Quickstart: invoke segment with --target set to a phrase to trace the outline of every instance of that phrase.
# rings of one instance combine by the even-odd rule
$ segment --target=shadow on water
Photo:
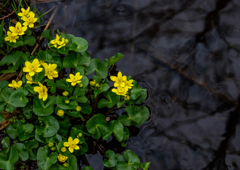
[[[127,149],[131,149],[139,156],[142,161],[151,161],[150,170],[181,169],[187,170],[210,169],[227,169],[232,170],[240,168],[240,149],[239,98],[240,88],[239,84],[240,76],[240,54],[240,0],[185,0],[181,1],[165,0],[101,0],[97,1],[91,0],[66,0],[62,2],[54,2],[37,4],[38,10],[47,11],[55,5],[61,6],[50,28],[54,33],[57,29],[85,38],[89,43],[89,51],[92,57],[97,57],[102,60],[110,57],[119,52],[124,54],[125,58],[117,63],[117,69],[122,71],[126,75],[130,75],[139,82],[141,86],[148,89],[148,98],[145,103],[151,111],[151,118],[138,129],[132,131],[132,135],[128,141]],[[88,154],[87,157],[91,166],[96,170],[105,169],[101,163],[103,158],[98,151],[94,155]],[[51,13],[43,18],[46,23]],[[112,147],[111,140],[106,146]]]

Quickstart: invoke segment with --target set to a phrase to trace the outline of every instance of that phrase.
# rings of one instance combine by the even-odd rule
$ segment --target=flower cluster
[[[130,99],[129,95],[126,94],[128,94],[128,90],[132,88],[133,84],[131,83],[133,83],[133,79],[127,80],[127,77],[126,76],[122,76],[122,73],[120,72],[118,72],[117,76],[110,76],[110,78],[113,82],[114,80],[114,87],[118,87],[113,89],[112,88],[112,92],[116,93],[118,95],[124,96],[125,101]]]
[[[32,63],[28,61],[25,62],[25,67],[23,68],[23,72],[27,72],[28,74],[26,75],[27,83],[31,84],[35,83],[33,80],[32,76],[43,71],[43,68],[40,66],[43,66],[44,67],[45,75],[49,79],[57,78],[58,77],[58,73],[56,70],[57,66],[56,64],[52,64],[42,63],[41,65],[38,59],[34,59],[32,62]],[[39,81],[38,84],[39,86],[34,87],[34,91],[39,93],[39,99],[41,99],[44,101],[48,98],[48,94],[47,91],[48,91],[47,87],[42,84]]]
[[[56,33],[56,38],[55,39],[50,41],[50,42],[55,48],[59,49],[63,47],[69,42],[68,39],[66,39],[62,37],[62,38],[58,35]]]
[[[17,22],[15,26],[16,27],[10,26],[9,29],[11,31],[7,31],[7,36],[5,37],[5,41],[9,41],[11,43],[16,43],[16,42],[19,37],[20,36],[24,35],[26,30],[27,30],[27,27],[31,28],[34,27],[34,24],[37,20],[37,18],[35,18],[35,13],[31,11],[29,6],[26,10],[23,8],[21,9],[22,13],[18,13],[18,14],[24,22],[23,25],[21,22]]]

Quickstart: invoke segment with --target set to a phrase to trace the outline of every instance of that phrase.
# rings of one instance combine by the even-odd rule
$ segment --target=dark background
[[[151,111],[150,119],[138,129],[138,133],[131,136],[127,142],[127,149],[130,149],[138,155],[142,162],[151,161],[150,170],[171,170],[178,169],[187,170],[210,169],[225,169],[234,170],[240,168],[240,140],[239,113],[240,45],[240,0],[96,0],[69,0],[46,3],[35,0],[33,2],[37,5],[38,13],[42,8],[45,13],[54,6],[60,6],[50,28],[54,34],[57,30],[84,38],[89,42],[89,52],[93,58],[97,57],[103,60],[110,57],[119,52],[124,54],[124,58],[117,63],[117,69],[125,75],[131,75],[133,79],[139,82],[140,86],[148,89],[148,98],[145,104]],[[103,170],[102,156],[98,153],[94,155],[88,154],[87,157],[91,166],[96,170]],[[43,23],[47,23],[53,10],[43,18]]]

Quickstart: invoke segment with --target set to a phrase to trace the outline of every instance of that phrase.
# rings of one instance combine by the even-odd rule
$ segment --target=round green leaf
[[[17,151],[21,160],[24,161],[28,160],[29,156],[28,151],[26,149],[24,144],[22,143],[15,143],[13,146],[13,148],[14,146]]]
[[[19,88],[11,94],[10,99],[9,97],[9,102],[12,106],[17,107],[25,107],[29,100],[26,97],[28,93],[28,92],[25,88],[21,87]]]
[[[50,168],[53,164],[57,162],[57,160],[58,154],[56,152],[52,152],[49,156],[48,152],[48,148],[46,145],[45,147],[41,147],[38,149],[37,156],[37,163],[39,167],[45,170],[51,169]]]
[[[119,60],[124,57],[123,54],[119,53],[116,54],[112,57],[110,57],[108,65],[109,66],[114,64]]]
[[[106,66],[105,67],[104,63],[98,63],[97,67],[96,72],[97,75],[102,78],[106,78],[108,74],[108,70]]]
[[[78,37],[74,37],[72,40],[72,44],[70,46],[70,50],[72,50],[78,52],[82,52],[86,51],[88,47],[88,43],[85,39]]]
[[[113,151],[109,150],[107,152],[106,150],[106,155],[108,159],[107,159],[103,161],[103,165],[108,168],[111,168],[116,166],[117,162],[117,157]]]
[[[97,114],[95,115],[90,119],[87,121],[86,126],[89,133],[94,134],[94,138],[97,139],[99,139],[101,136],[101,131],[106,124],[105,116],[101,114]]]
[[[85,68],[85,75],[89,75],[93,73],[97,68],[98,64],[100,61],[101,60],[97,58],[93,58],[95,59],[92,59],[89,66]]]
[[[49,96],[46,101],[42,101],[44,100],[37,98],[39,97],[34,97],[33,102],[33,111],[36,115],[41,116],[47,116],[53,113],[54,109],[54,105],[56,102],[56,97],[54,96]]]
[[[34,136],[34,130],[33,132],[34,126],[32,124],[28,123],[20,125],[17,129],[19,140],[22,141],[26,140],[33,136]]]
[[[24,42],[23,40],[24,45],[34,46],[34,45],[36,42],[36,40],[34,36],[30,35],[25,35],[24,38]]]
[[[48,115],[50,116],[38,117],[38,120],[43,122],[44,124],[45,125],[36,129],[36,133],[43,136],[44,137],[50,137],[54,135],[58,132],[59,128],[59,125],[58,120],[53,117],[54,116]]]
[[[13,139],[16,139],[17,135],[17,129],[14,128],[12,124],[11,124],[7,126],[6,129],[7,134]]]
[[[4,137],[1,142],[3,148],[9,148],[10,146],[10,138],[8,137]]]
[[[1,152],[0,155],[0,165],[1,169],[6,170],[14,170],[14,164],[17,162],[19,158],[17,150],[13,147],[11,147],[9,152],[8,154],[4,153]]]
[[[75,101],[70,101],[68,105],[67,103],[66,105],[65,100],[68,100],[68,98],[59,96],[57,96],[57,98],[56,102],[58,107],[65,110],[69,110],[74,109],[75,110],[78,105],[79,104]]]

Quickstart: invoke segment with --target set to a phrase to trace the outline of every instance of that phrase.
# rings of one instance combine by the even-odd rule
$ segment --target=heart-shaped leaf
[[[48,115],[50,116],[38,117],[38,120],[43,122],[44,124],[45,125],[36,129],[36,133],[43,136],[44,137],[50,137],[54,135],[58,132],[59,128],[59,125],[58,120],[53,117],[54,116]]]
[[[38,116],[47,116],[52,114],[54,110],[54,105],[56,102],[56,98],[55,96],[52,96],[48,97],[46,101],[42,101],[44,100],[37,98],[39,97],[34,97],[33,102],[33,112]]]

